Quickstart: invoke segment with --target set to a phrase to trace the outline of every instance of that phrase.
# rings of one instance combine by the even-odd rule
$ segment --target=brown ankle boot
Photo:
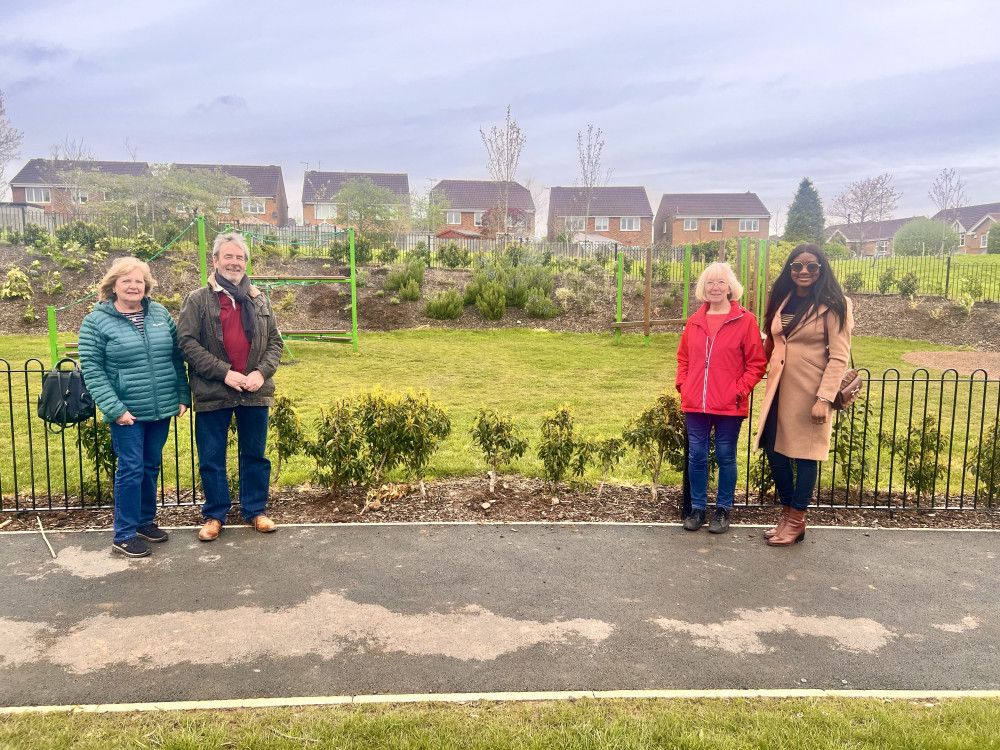
[[[789,546],[804,539],[805,533],[805,511],[789,508],[787,517],[783,526],[778,533],[767,541],[768,546]]]
[[[776,526],[764,532],[763,535],[765,539],[770,539],[780,532],[787,519],[790,506],[782,505],[779,519]]]

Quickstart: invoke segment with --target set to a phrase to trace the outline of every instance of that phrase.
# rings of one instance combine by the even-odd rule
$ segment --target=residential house
[[[756,194],[748,191],[744,193],[663,194],[654,221],[654,242],[675,245],[682,245],[740,237],[767,239],[769,235],[770,213]]]
[[[550,189],[547,234],[549,240],[554,241],[561,233],[574,232],[574,241],[588,241],[596,237],[629,246],[649,245],[652,238],[652,212],[645,188],[633,186],[621,187],[595,187],[592,192],[588,217],[586,192],[584,188],[555,186]]]
[[[281,167],[274,165],[180,164],[174,164],[172,168],[191,171],[198,170],[216,171],[246,181],[248,185],[248,195],[230,196],[228,201],[216,208],[218,214],[237,213],[240,223],[265,224],[282,227],[288,224],[288,205]]]
[[[535,227],[535,206],[531,195],[527,188],[515,182],[506,182],[450,179],[441,181],[431,189],[433,193],[447,199],[448,205],[444,224],[436,236],[443,237],[442,232],[482,234],[484,215],[493,208],[504,205],[503,186],[507,186],[508,228],[532,237]],[[523,222],[516,222],[514,210],[524,213]]]
[[[82,204],[92,201],[103,200],[104,195],[73,184],[73,175],[97,172],[113,175],[142,176],[148,172],[148,164],[144,162],[128,162],[85,160],[60,160],[33,158],[10,181],[13,203],[25,203],[42,207],[46,214],[75,214]]]
[[[832,225],[825,228],[824,237],[826,242],[838,242],[844,245],[859,257],[872,257],[877,255],[892,254],[894,238],[902,227],[917,218],[924,217],[908,217],[899,219],[890,219],[879,222],[874,221],[859,223]]]
[[[304,224],[337,224],[338,206],[335,201],[337,195],[345,183],[351,180],[368,179],[377,186],[389,190],[398,200],[398,204],[409,205],[409,190],[408,175],[404,173],[323,172],[310,170],[304,173],[302,197],[303,215]]]
[[[935,214],[931,219],[948,221],[959,234],[959,247],[964,249],[967,254],[980,254],[986,252],[987,244],[987,236],[991,227],[1000,221],[1000,203],[991,203],[963,207],[956,209],[945,209]]]

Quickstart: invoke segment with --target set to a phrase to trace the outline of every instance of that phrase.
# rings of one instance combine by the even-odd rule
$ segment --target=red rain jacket
[[[710,338],[707,317],[708,303],[704,303],[689,319],[683,332],[677,354],[678,361],[676,387],[680,394],[682,411],[746,417],[748,412],[749,395],[765,373],[767,362],[756,317],[735,301],[731,301],[731,309],[714,338]]]

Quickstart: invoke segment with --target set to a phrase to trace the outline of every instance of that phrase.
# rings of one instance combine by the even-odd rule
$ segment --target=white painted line
[[[645,690],[506,692],[332,696],[245,699],[115,704],[94,704],[0,707],[0,715],[9,714],[64,712],[95,713],[243,709],[381,703],[469,703],[482,701],[503,702],[526,702],[570,700],[583,698],[644,700],[657,699],[716,699],[749,698],[785,699],[800,698],[872,698],[886,700],[950,700],[964,698],[1000,700],[1000,690],[866,690],[776,689],[716,689],[712,690]]]

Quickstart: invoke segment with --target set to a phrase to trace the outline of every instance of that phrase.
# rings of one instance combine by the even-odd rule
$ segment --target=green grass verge
[[[648,407],[659,392],[673,389],[678,334],[657,334],[645,347],[642,335],[625,336],[619,345],[609,336],[521,330],[481,331],[412,330],[362,336],[358,354],[344,346],[311,342],[290,342],[296,361],[279,369],[276,379],[278,391],[294,399],[309,434],[320,409],[339,397],[360,392],[377,384],[389,389],[425,389],[448,410],[453,432],[432,459],[430,477],[471,475],[486,471],[486,465],[470,443],[469,429],[480,404],[507,409],[518,420],[533,443],[537,442],[540,418],[544,411],[566,403],[573,408],[579,432],[589,437],[618,435],[626,419]],[[854,359],[877,375],[894,368],[905,379],[917,370],[900,357],[908,351],[947,348],[924,342],[859,337],[854,343]],[[24,450],[28,422],[33,421],[32,441],[42,453],[33,457],[37,475],[44,465],[44,451],[37,418],[29,419],[24,409],[24,387],[22,375],[13,388],[16,419],[13,437],[8,426],[0,429],[0,475],[10,477],[12,441]],[[38,337],[7,336],[3,338],[5,359],[18,369],[32,356],[45,360],[46,342]],[[281,484],[297,484],[308,481],[313,461],[299,455],[282,467]],[[983,407],[978,395],[967,405],[959,397],[949,400],[948,420],[954,412],[959,430],[964,430],[965,418]],[[533,445],[528,454],[512,467],[514,472],[540,477],[542,468]],[[633,457],[627,458],[613,476],[622,481],[642,481],[642,474]],[[179,473],[182,486],[191,487],[183,456],[179,469],[167,460],[165,477],[169,485]],[[909,392],[920,393],[904,383],[909,390],[879,395],[889,406],[897,400],[912,401]],[[22,456],[17,463],[22,485],[30,480],[28,460]],[[179,436],[182,452],[190,439],[185,422]],[[7,410],[5,389],[0,389],[0,413]],[[75,457],[70,454],[66,465],[72,480]],[[666,474],[665,482],[679,482],[679,475]],[[61,488],[61,464],[53,486]],[[58,441],[51,441],[50,455],[59,450]],[[32,380],[32,394],[40,384]],[[903,409],[896,421],[907,417]]]
[[[939,702],[830,699],[579,700],[572,702],[509,703],[476,703],[460,705],[364,705],[340,707],[112,714],[35,714],[0,717],[0,746],[14,750],[80,750],[118,748],[297,748],[301,747],[406,749],[429,748],[461,748],[471,750],[538,749],[559,750],[672,748],[738,750],[746,748],[781,748],[785,750],[932,748],[987,750],[1000,747],[1000,702],[986,699],[958,699]]]

